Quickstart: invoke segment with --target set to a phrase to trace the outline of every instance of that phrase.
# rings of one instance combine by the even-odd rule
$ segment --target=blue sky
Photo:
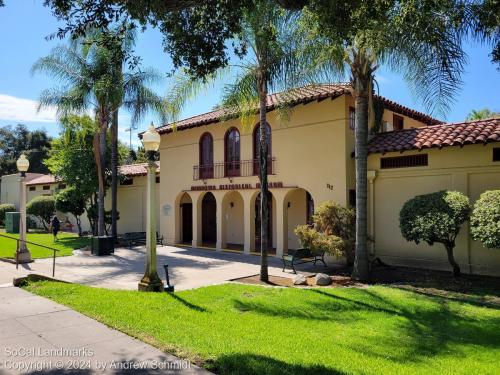
[[[55,111],[48,110],[41,113],[35,113],[36,100],[43,89],[52,87],[56,84],[44,75],[31,76],[30,71],[31,66],[39,57],[47,55],[54,46],[63,42],[59,40],[47,41],[45,37],[57,30],[58,24],[48,9],[42,6],[43,0],[5,0],[6,6],[0,9],[0,126],[23,123],[32,128],[44,128],[52,135],[57,135],[59,130],[55,116]],[[463,79],[464,84],[445,120],[455,122],[463,120],[470,110],[487,107],[495,111],[500,111],[500,73],[490,61],[489,54],[490,50],[488,46],[470,45],[466,46],[469,59]],[[169,72],[172,68],[171,60],[167,54],[163,52],[161,35],[158,31],[150,29],[139,35],[135,52],[142,57],[143,65],[147,67],[153,67],[162,72]],[[381,95],[407,106],[426,112],[425,108],[412,96],[401,77],[388,71],[382,67],[377,77]],[[221,83],[187,105],[181,117],[187,117],[209,111],[219,102]],[[120,119],[120,138],[128,143],[129,135],[125,130],[130,124],[128,113],[122,112]],[[151,121],[158,122],[154,116],[147,116],[139,125],[139,131],[144,130]],[[164,95],[168,89],[168,80],[157,90]],[[137,144],[136,132],[132,143]]]

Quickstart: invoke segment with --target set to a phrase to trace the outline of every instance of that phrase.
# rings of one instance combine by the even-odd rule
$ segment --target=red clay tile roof
[[[495,118],[458,123],[444,124],[389,132],[377,134],[370,142],[368,148],[369,153],[384,153],[394,151],[402,151],[415,149],[420,150],[428,148],[440,148],[448,146],[460,146],[478,143],[500,142],[500,117]]]
[[[320,101],[329,98],[334,99],[345,94],[350,94],[350,85],[347,83],[332,84],[310,85],[295,89],[285,94],[283,93],[270,94],[267,98],[267,110],[272,111],[279,105],[285,102],[292,106],[309,103],[313,101]],[[177,122],[176,127],[177,130],[184,130],[209,124],[219,122],[224,116],[229,117],[227,112],[221,109],[216,110],[185,119]],[[428,125],[441,124],[442,122],[427,115],[396,103],[381,96],[375,96],[379,99],[383,101],[386,108],[397,113],[402,114],[423,122]],[[172,124],[169,124],[156,128],[160,134],[166,134],[172,132],[174,128]]]
[[[146,169],[147,163],[137,163],[139,164],[135,164],[123,165],[119,167],[119,173],[128,177],[140,176],[144,176],[148,174]],[[155,163],[158,165],[157,172],[158,174],[160,171],[160,162],[158,161]]]
[[[26,185],[44,185],[51,184],[59,182],[59,179],[52,175],[43,175],[39,177],[37,177],[27,182]]]

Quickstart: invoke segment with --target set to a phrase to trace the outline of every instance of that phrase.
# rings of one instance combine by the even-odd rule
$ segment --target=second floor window
[[[239,176],[240,174],[240,135],[239,131],[235,128],[230,128],[226,134],[225,139],[225,173],[226,177]]]
[[[203,179],[213,178],[213,139],[210,133],[204,133],[200,139],[200,146],[199,153],[200,161],[199,159],[200,168],[199,172],[200,174],[200,178]]]
[[[254,129],[253,136],[253,148],[254,170],[254,175],[259,175],[260,147],[260,124],[257,124]],[[271,174],[272,172],[272,147],[271,132],[271,128],[269,124],[266,124],[266,131],[268,150],[268,173]]]

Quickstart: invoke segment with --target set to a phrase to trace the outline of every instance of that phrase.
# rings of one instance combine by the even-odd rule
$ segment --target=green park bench
[[[146,232],[126,232],[122,238],[122,239],[128,246],[130,248],[135,245],[145,245],[146,243]],[[163,246],[163,241],[164,239],[163,234],[161,237],[157,231],[156,233],[156,238],[157,244]]]
[[[312,252],[310,249],[301,248],[291,252],[291,253],[282,256],[283,264],[283,273],[287,267],[292,269],[295,274],[296,272],[295,265],[306,263],[314,263],[315,266],[318,261],[323,263],[326,268],[327,266],[324,259],[325,252],[317,253]]]

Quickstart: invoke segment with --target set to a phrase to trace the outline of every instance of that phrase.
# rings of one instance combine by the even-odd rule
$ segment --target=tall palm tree
[[[90,38],[93,44],[109,50],[110,54],[111,82],[113,88],[118,94],[114,96],[115,101],[112,103],[110,132],[111,146],[111,236],[117,239],[117,223],[118,213],[117,209],[118,181],[118,134],[119,110],[123,107],[132,113],[132,125],[136,125],[149,110],[160,116],[162,122],[167,120],[168,106],[165,100],[150,89],[149,86],[164,80],[159,73],[152,69],[142,70],[135,66],[134,70],[126,70],[124,66],[127,62],[127,57],[132,55],[136,38],[135,29],[125,22],[111,30],[95,32]]]
[[[369,279],[369,264],[367,244],[367,149],[369,126],[373,124],[373,90],[375,74],[381,64],[396,72],[402,73],[413,92],[431,110],[445,111],[461,83],[461,75],[466,56],[462,48],[462,37],[468,31],[467,18],[470,13],[465,3],[453,0],[438,2],[430,0],[413,1],[379,0],[368,2],[356,2],[312,0],[303,13],[302,29],[306,46],[304,50],[316,65],[324,64],[334,68],[335,75],[347,72],[350,76],[352,94],[355,100],[355,155],[356,177],[356,254],[352,277],[363,281]]]
[[[81,40],[73,41],[69,46],[59,46],[54,48],[48,56],[40,58],[32,67],[32,72],[44,72],[51,76],[61,83],[60,87],[43,90],[39,100],[39,109],[56,106],[59,117],[64,117],[72,113],[83,113],[93,110],[97,126],[94,134],[93,147],[94,157],[97,167],[99,191],[98,196],[98,216],[97,235],[101,236],[105,235],[104,213],[106,137],[110,116],[111,105],[115,99],[111,96],[115,94],[110,84],[109,55],[108,51],[83,44]]]
[[[269,156],[268,152],[267,119],[267,96],[269,92],[282,91],[282,98],[285,103],[287,93],[306,79],[302,72],[294,47],[296,43],[293,37],[294,24],[296,13],[285,11],[272,0],[258,0],[253,2],[253,7],[244,12],[242,32],[239,36],[240,40],[251,53],[252,57],[244,60],[233,83],[226,86],[223,98],[223,106],[229,116],[238,115],[242,120],[243,126],[248,126],[257,109],[259,114],[259,133],[260,137],[259,152],[260,210],[260,247],[261,257],[260,280],[268,283],[268,263],[267,256],[269,244],[269,209],[268,166]],[[283,117],[287,117],[287,108],[285,104],[278,113]]]
[[[33,72],[44,71],[62,83],[62,87],[43,91],[40,97],[39,108],[56,107],[59,115],[64,116],[70,113],[93,110],[98,124],[94,138],[94,156],[98,171],[99,188],[98,201],[98,218],[97,235],[105,235],[104,209],[105,181],[106,136],[108,127],[111,126],[112,201],[112,235],[116,236],[117,203],[118,133],[118,112],[121,107],[128,109],[132,115],[132,122],[137,123],[151,109],[165,117],[168,108],[163,99],[152,91],[148,86],[161,80],[161,75],[152,69],[128,71],[123,70],[125,52],[132,48],[134,37],[132,33],[125,33],[121,39],[116,38],[117,33],[122,31],[115,30],[111,32],[94,31],[89,33],[86,39],[80,39],[67,46],[56,47],[49,56],[39,59],[32,68]],[[115,37],[116,44],[103,43],[103,39]]]

